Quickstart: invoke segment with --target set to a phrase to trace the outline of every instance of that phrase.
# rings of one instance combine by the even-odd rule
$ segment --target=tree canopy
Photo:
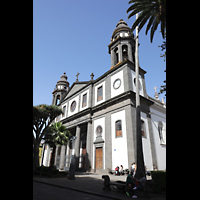
[[[164,39],[164,35],[166,28],[166,0],[130,0],[129,3],[130,4],[134,4],[127,9],[127,13],[131,12],[130,13],[128,16],[128,19],[137,14],[138,13],[139,15],[137,19],[133,24],[132,26],[132,30],[133,32],[137,25],[138,26],[138,30],[139,32],[147,21],[148,19],[148,23],[147,25],[145,34],[147,35],[148,32],[151,27],[150,37],[150,41],[152,42],[155,31],[156,31],[159,24],[161,25],[161,31],[163,39]]]
[[[53,147],[55,145],[67,145],[67,143],[71,134],[66,128],[66,127],[62,125],[62,122],[56,122],[58,123],[53,123],[48,129],[44,139],[45,139],[45,143],[46,143],[51,147]]]
[[[37,106],[33,106],[33,151],[34,167],[37,167],[39,164],[39,145],[45,133],[49,126],[57,116],[63,113],[61,109],[58,106],[52,105],[41,104]]]

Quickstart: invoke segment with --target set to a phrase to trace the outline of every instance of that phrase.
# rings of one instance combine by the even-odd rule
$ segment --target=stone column
[[[92,149],[91,139],[92,131],[92,121],[91,121],[89,123],[88,121],[87,130],[86,147],[86,171],[90,171],[91,169],[91,155],[92,151],[91,153]]]
[[[60,164],[59,169],[62,170],[64,169],[65,163],[65,152],[66,146],[62,145],[61,148],[60,160]]]
[[[78,169],[79,163],[80,149],[80,135],[81,131],[80,126],[77,126],[76,129],[76,135],[75,146],[74,150],[75,150],[74,156],[75,154],[75,161],[76,159],[75,163],[76,169]]]
[[[68,168],[70,167],[70,140],[68,140],[67,148],[66,153],[66,164],[65,162],[66,168]]]
[[[114,49],[112,49],[111,52],[111,67],[115,66],[114,65]]]

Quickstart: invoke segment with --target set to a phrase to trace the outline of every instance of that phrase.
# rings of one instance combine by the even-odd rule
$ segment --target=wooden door
[[[101,147],[97,147],[96,149],[96,153],[95,156],[96,154],[95,160],[96,170],[104,168],[103,167],[103,153],[102,149],[104,148]]]

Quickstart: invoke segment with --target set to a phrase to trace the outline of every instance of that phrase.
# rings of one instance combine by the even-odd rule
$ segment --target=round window
[[[114,89],[118,89],[119,88],[121,84],[121,80],[119,79],[117,79],[115,80],[113,85]]]
[[[76,101],[73,101],[71,105],[71,108],[70,109],[72,113],[76,108]]]

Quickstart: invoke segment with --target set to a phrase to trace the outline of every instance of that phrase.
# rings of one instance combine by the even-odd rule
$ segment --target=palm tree
[[[53,149],[51,161],[50,166],[54,166],[55,155],[56,145],[67,145],[67,143],[71,134],[66,128],[66,127],[62,125],[62,122],[59,122],[52,124],[48,129],[45,135],[44,141],[45,139],[45,144],[47,144],[51,147],[53,147]]]
[[[127,13],[131,11],[132,12],[128,15],[128,19],[140,12],[138,19],[133,23],[132,28],[132,30],[133,32],[137,25],[138,27],[138,31],[140,31],[146,22],[149,20],[147,25],[145,34],[147,35],[148,32],[151,27],[150,38],[151,43],[153,40],[154,32],[156,31],[159,24],[161,25],[161,31],[163,39],[164,39],[164,33],[166,29],[166,0],[130,0],[129,3],[130,4],[134,4],[127,9]]]

